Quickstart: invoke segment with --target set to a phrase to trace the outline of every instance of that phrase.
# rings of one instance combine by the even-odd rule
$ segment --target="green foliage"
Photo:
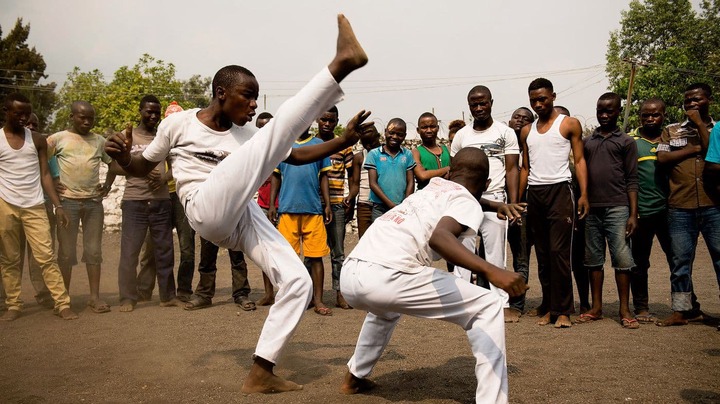
[[[114,73],[112,82],[106,83],[102,74],[97,70],[82,72],[77,67],[70,73],[58,96],[55,120],[52,126],[54,130],[60,130],[68,126],[69,106],[74,100],[82,100],[90,102],[96,110],[96,125],[94,130],[97,134],[121,130],[128,121],[137,126],[139,122],[138,110],[139,103],[143,96],[153,94],[159,98],[163,107],[167,106],[171,101],[177,101],[184,108],[193,108],[195,104],[184,99],[183,82],[175,78],[175,65],[154,58],[145,53],[133,67],[122,66]]]
[[[703,0],[700,4],[700,14],[694,11],[689,0],[632,0],[629,5],[629,9],[622,12],[619,30],[611,32],[607,53],[607,71],[611,90],[626,97],[628,89],[632,61],[638,64],[634,86],[628,128],[639,125],[638,113],[640,102],[651,97],[659,97],[667,103],[667,122],[678,122],[684,120],[684,113],[682,108],[684,87],[696,82],[704,82],[720,93],[720,0]],[[720,106],[716,103],[711,108],[711,114],[717,119],[720,115]]]
[[[45,74],[46,65],[43,57],[34,47],[30,48],[26,43],[30,32],[30,24],[22,25],[22,19],[18,18],[14,27],[5,38],[2,38],[2,30],[0,26],[0,100],[4,100],[7,95],[16,92],[24,93],[31,101],[34,111],[39,117],[41,125],[45,123],[51,111],[55,98],[56,83],[39,84],[39,80],[47,78]],[[3,115],[0,120],[4,119]]]
[[[194,75],[182,83],[182,90],[183,96],[182,100],[188,103],[191,108],[201,108],[206,106],[209,104],[211,97],[211,89],[212,77],[203,77],[199,75]]]

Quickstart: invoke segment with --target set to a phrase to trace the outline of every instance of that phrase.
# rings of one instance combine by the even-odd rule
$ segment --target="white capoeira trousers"
[[[342,99],[342,91],[326,67],[292,98],[283,103],[272,120],[249,140],[234,151],[215,168],[193,194],[187,197],[185,212],[192,227],[204,238],[221,247],[242,251],[260,267],[278,289],[274,304],[270,309],[257,344],[255,355],[275,363],[292,336],[311,299],[312,281],[304,265],[292,248],[267,218],[253,199],[254,194],[282,160],[286,159],[297,137],[323,113]]]
[[[426,266],[418,273],[405,273],[395,269],[351,258],[346,261],[341,272],[340,286],[348,303],[357,309],[368,311],[358,339],[354,354],[348,363],[349,371],[357,377],[363,378],[369,375],[389,342],[393,331],[402,314],[425,318],[444,320],[461,326],[466,332],[476,361],[475,372],[478,382],[476,397],[477,403],[506,403],[508,399],[507,372],[505,350],[505,334],[502,304],[496,293],[469,283],[451,274]]]
[[[486,261],[502,269],[506,269],[506,259],[507,221],[499,219],[496,212],[485,212],[483,220],[478,233],[482,237]],[[490,284],[490,290],[494,291],[501,299],[504,308],[509,308],[509,296],[505,291]],[[472,272],[462,267],[456,267],[454,271],[455,275],[469,282],[471,279]],[[483,198],[494,201],[504,202],[504,195],[500,194],[483,194]]]

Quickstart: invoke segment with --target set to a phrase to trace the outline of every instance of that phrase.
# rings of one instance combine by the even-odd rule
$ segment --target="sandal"
[[[630,329],[636,329],[640,328],[640,325],[636,319],[632,318],[633,319],[627,318],[622,318],[621,323],[623,328]]]
[[[584,313],[579,315],[578,317],[575,321],[576,324],[587,323],[600,320],[603,319],[602,315],[593,315],[588,313]]]
[[[93,312],[98,314],[102,313],[106,313],[111,311],[110,307],[108,304],[101,300],[90,300],[87,302],[87,306],[90,307]]]
[[[315,313],[316,313],[323,316],[332,316],[333,314],[331,309],[327,307],[314,307],[313,309]]]
[[[197,296],[193,296],[183,307],[183,309],[191,311],[209,307],[213,305],[211,299]]]
[[[646,314],[644,315],[636,315],[635,318],[639,323],[649,324],[653,324],[657,322],[659,320],[658,319],[655,315],[651,314]]]
[[[256,310],[256,304],[247,296],[242,295],[234,299],[235,304],[243,310],[246,311],[251,311]]]

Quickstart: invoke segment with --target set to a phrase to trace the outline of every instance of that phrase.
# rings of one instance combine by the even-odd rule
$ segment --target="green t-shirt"
[[[440,145],[441,149],[441,154],[437,155],[430,151],[422,145],[418,145],[417,149],[420,155],[421,166],[427,170],[435,170],[449,166],[450,162],[450,155],[446,145]],[[418,181],[418,189],[422,189],[430,182],[428,181]]]
[[[659,142],[652,142],[638,135],[640,130],[636,129],[629,134],[635,139],[638,151],[638,179],[639,183],[638,198],[638,212],[641,217],[652,215],[663,211],[667,209],[668,186],[668,179],[667,172],[657,165],[657,146]]]

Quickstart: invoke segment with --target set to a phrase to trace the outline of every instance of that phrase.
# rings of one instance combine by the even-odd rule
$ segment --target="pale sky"
[[[272,113],[307,80],[333,58],[337,30],[335,16],[340,11],[348,17],[369,56],[369,64],[342,83],[347,95],[339,107],[341,123],[361,109],[371,110],[380,130],[393,116],[408,120],[408,139],[417,136],[414,129],[420,113],[433,110],[443,124],[464,117],[470,119],[465,96],[472,86],[482,83],[490,88],[494,97],[493,117],[506,123],[515,107],[528,105],[527,86],[536,76],[551,79],[558,95],[556,105],[564,105],[584,124],[595,125],[595,101],[607,88],[604,66],[609,32],[619,27],[620,13],[630,2],[618,0],[590,1],[567,0],[551,1],[411,1],[350,0],[338,1],[258,1],[208,0],[199,1],[93,0],[4,0],[0,21],[5,36],[19,17],[32,25],[28,44],[37,48],[47,63],[48,81],[62,82],[75,65],[83,71],[99,69],[108,81],[121,65],[133,66],[144,52],[176,65],[178,79],[186,79],[195,74],[211,76],[224,65],[239,64],[252,70],[260,82],[259,112],[266,110]]]

